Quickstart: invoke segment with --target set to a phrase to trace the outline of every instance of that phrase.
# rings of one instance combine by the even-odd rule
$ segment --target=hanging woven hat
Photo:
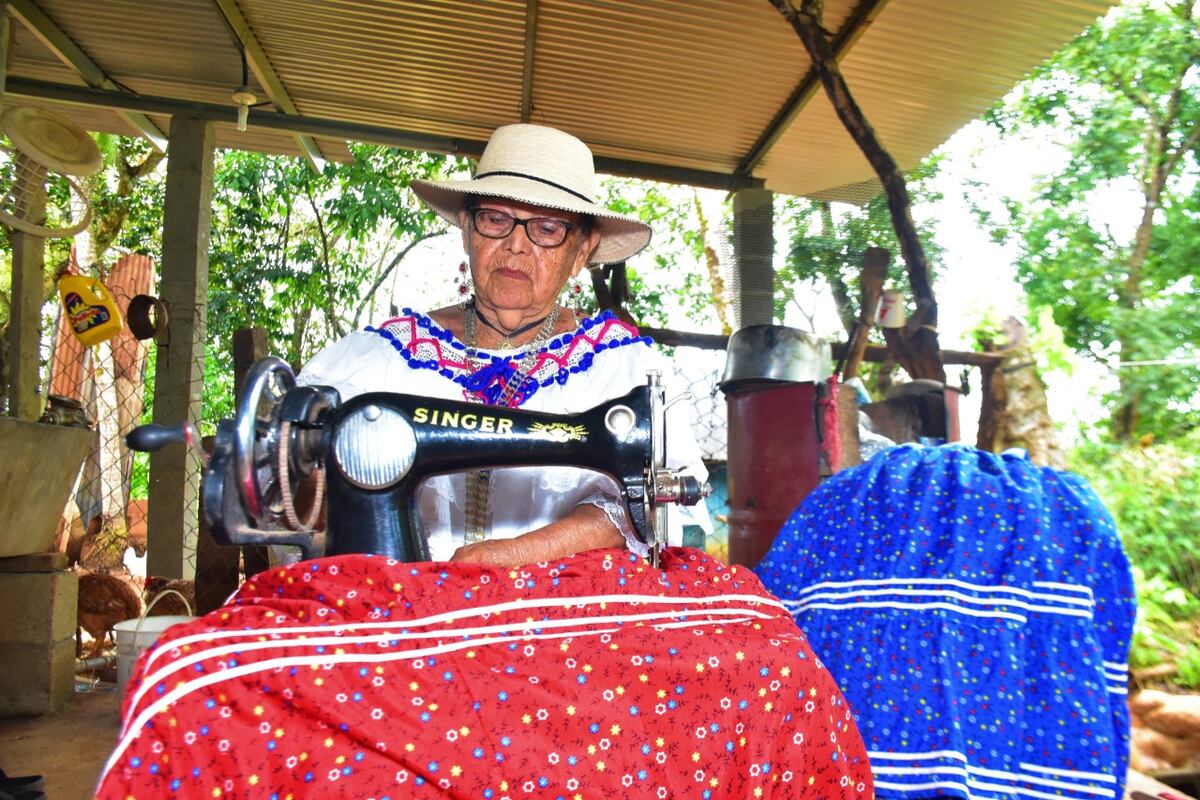
[[[480,158],[474,178],[467,180],[430,181],[414,180],[411,185],[420,198],[441,216],[453,224],[459,225],[458,213],[469,196],[502,198],[592,216],[602,240],[592,257],[593,263],[614,263],[624,261],[646,247],[651,237],[651,227],[633,217],[617,213],[595,203],[596,180],[592,154],[587,145],[574,136],[550,127],[526,124],[514,124],[496,128]]]

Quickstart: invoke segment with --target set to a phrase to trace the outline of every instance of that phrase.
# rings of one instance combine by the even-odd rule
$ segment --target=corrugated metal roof
[[[564,127],[587,141],[598,155],[656,165],[732,174],[809,71],[809,59],[793,30],[766,0],[539,0],[533,61],[531,121]],[[498,125],[520,120],[526,44],[527,0],[237,0],[238,7],[301,115],[481,141]],[[1000,98],[1019,78],[1106,10],[1111,0],[1008,0],[1000,4],[954,0],[889,0],[841,60],[851,90],[900,166],[909,167]],[[37,0],[40,7],[117,83],[142,94],[231,105],[230,95],[241,80],[241,59],[213,0],[105,0]],[[759,162],[752,174],[781,193],[861,197],[873,173],[818,90]],[[37,39],[15,22],[13,76],[65,83],[80,83]],[[223,123],[216,125],[219,145],[299,153],[294,135],[255,129],[240,134]],[[838,32],[855,11],[854,0],[825,0],[825,27]],[[128,133],[130,127],[110,111],[73,112],[92,127]],[[322,140],[326,157],[345,157],[345,145]],[[266,92],[251,78],[252,89],[265,100]]]

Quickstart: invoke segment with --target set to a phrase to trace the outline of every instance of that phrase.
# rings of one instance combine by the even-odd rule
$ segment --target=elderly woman
[[[535,125],[509,125],[494,131],[472,180],[412,183],[414,191],[436,212],[460,228],[474,294],[464,302],[425,314],[406,309],[402,316],[343,339],[316,355],[299,375],[300,383],[334,385],[344,398],[370,391],[390,391],[560,413],[580,412],[645,382],[647,369],[657,366],[646,339],[610,313],[581,321],[558,302],[566,284],[590,264],[623,261],[644,248],[652,235],[646,224],[593,203],[595,180],[591,153],[583,142],[561,130]],[[434,478],[421,490],[420,507],[432,559],[518,565],[548,560],[596,548],[626,546],[641,556],[648,552],[631,528],[611,477],[574,468],[512,468]],[[668,414],[668,453],[672,467],[684,467],[702,479],[706,474],[681,405]],[[702,507],[672,511],[673,544],[679,544],[683,513],[688,521],[707,529],[708,516]]]
[[[97,788],[103,800],[138,798],[553,798],[608,797],[670,798],[871,797],[871,777],[851,710],[780,602],[764,591],[752,573],[714,561],[695,549],[667,548],[656,569],[644,560],[609,478],[566,468],[505,470],[430,479],[420,502],[435,560],[409,565],[373,555],[342,555],[273,568],[250,579],[223,609],[168,631],[139,661],[126,694],[121,737]],[[417,184],[424,201],[461,227],[476,293],[470,301],[425,315],[414,311],[333,345],[310,362],[304,381],[337,386],[345,396],[379,389],[557,412],[584,410],[641,382],[650,359],[645,339],[609,314],[578,322],[557,303],[566,280],[590,263],[621,260],[642,248],[650,237],[645,225],[592,204],[592,156],[581,142],[559,131],[521,124],[496,131],[471,182]],[[686,428],[668,420],[669,451],[701,468]]]

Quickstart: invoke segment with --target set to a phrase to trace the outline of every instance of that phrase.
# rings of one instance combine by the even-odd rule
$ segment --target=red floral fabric
[[[248,581],[228,605],[197,621],[172,628],[139,660],[125,699],[123,732],[97,789],[101,798],[480,798],[658,798],[873,797],[864,748],[845,700],[782,605],[745,569],[727,567],[695,550],[670,549],[658,569],[622,550],[593,551],[554,563],[511,569],[468,564],[400,563],[371,555],[330,558],[271,570]]]

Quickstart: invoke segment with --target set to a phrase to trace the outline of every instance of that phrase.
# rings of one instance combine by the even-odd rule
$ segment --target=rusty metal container
[[[729,563],[754,567],[772,545],[784,521],[819,481],[820,449],[816,405],[818,387],[832,372],[829,345],[802,331],[782,326],[760,325],[744,328],[731,335],[724,379],[720,386],[726,395],[728,414]]]

